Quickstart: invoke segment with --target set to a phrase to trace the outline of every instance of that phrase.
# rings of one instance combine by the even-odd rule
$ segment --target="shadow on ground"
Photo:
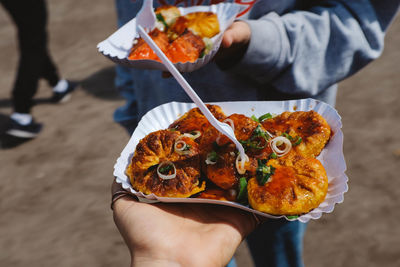
[[[114,84],[115,74],[115,67],[108,67],[96,72],[87,78],[79,82],[81,89],[94,96],[100,98],[104,100],[109,100],[113,101],[122,99],[118,92],[115,88]]]
[[[88,77],[80,81],[70,81],[77,84],[76,90],[83,90],[92,96],[105,100],[114,101],[122,99],[114,85],[115,73],[114,67],[109,67],[100,70],[94,73]],[[9,115],[4,114],[0,112],[0,149],[7,149],[15,147],[25,143],[33,139],[24,138],[20,138],[8,135],[6,132],[10,124]],[[49,104],[54,104],[51,100],[51,98],[45,98],[34,98],[34,105]],[[12,108],[12,103],[11,99],[0,99],[0,108]]]
[[[98,71],[94,73],[88,77],[80,81],[74,80],[70,81],[77,84],[76,90],[82,89],[91,95],[100,98],[104,100],[109,100],[113,101],[117,100],[121,100],[122,98],[119,94],[114,85],[115,73],[114,67],[109,67]],[[48,98],[34,98],[34,105],[49,104],[53,104],[50,97]],[[8,99],[0,99],[0,108],[12,108],[12,103],[11,99],[7,98]]]

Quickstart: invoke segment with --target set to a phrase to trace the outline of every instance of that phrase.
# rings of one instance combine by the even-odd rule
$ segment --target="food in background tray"
[[[184,15],[181,15],[179,9],[174,6],[163,6],[156,9],[155,13],[157,19],[156,28],[149,33],[151,37],[157,44],[160,48],[173,63],[182,62],[194,62],[210,52],[212,45],[211,38],[220,32],[218,18],[216,14],[211,12],[195,12]],[[136,39],[128,57],[131,60],[143,60],[143,59],[160,61],[156,55],[148,45],[142,38]]]

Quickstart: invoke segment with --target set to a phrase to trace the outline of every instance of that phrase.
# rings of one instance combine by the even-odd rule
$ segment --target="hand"
[[[251,214],[241,210],[225,206],[205,204],[165,203],[148,204],[138,202],[127,195],[115,201],[113,206],[114,214],[114,220],[131,253],[131,266],[225,266],[229,261],[237,248],[246,235],[256,228],[258,221]],[[123,189],[114,181],[112,188],[113,193]]]
[[[246,51],[251,37],[251,30],[249,26],[246,22],[240,21],[235,21],[225,32],[222,39],[220,48],[215,56],[214,60],[218,66],[222,69],[226,69],[230,67],[241,59]],[[162,72],[162,78],[168,78],[172,75],[168,72]]]
[[[242,21],[235,21],[225,32],[221,44],[221,46],[215,57],[215,61],[220,68],[225,69],[230,66],[231,66],[241,59],[246,51],[251,37],[251,30],[249,26],[246,22]]]

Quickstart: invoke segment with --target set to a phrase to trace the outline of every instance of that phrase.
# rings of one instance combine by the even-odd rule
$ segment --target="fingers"
[[[225,32],[221,44],[223,48],[228,48],[232,46],[234,44],[246,44],[249,42],[251,35],[251,30],[247,23],[242,21],[235,21]]]
[[[121,185],[114,180],[111,187],[111,192],[112,196],[111,203],[111,209],[115,211],[122,209],[125,210],[125,209],[132,201],[133,200],[137,201],[137,198],[124,189]]]

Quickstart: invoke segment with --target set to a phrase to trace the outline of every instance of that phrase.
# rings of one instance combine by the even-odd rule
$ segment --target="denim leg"
[[[261,226],[248,236],[247,241],[249,248],[256,266],[281,267],[303,267],[304,265],[302,256],[303,252],[303,239],[307,224],[296,221],[290,222],[284,219],[278,220],[271,220],[264,223]]]
[[[127,130],[129,134],[132,134],[137,125],[138,120],[137,113],[137,102],[135,94],[133,77],[131,72],[129,68],[124,67],[116,65],[116,71],[115,86],[121,95],[126,101],[125,105],[120,107],[115,110],[113,118],[114,118],[114,121],[119,123]],[[115,3],[117,14],[118,23],[118,27],[122,26],[136,15],[137,9],[138,4],[135,5],[131,0],[116,0]]]
[[[127,130],[129,134],[132,134],[137,125],[138,119],[137,114],[138,112],[137,107],[137,103],[133,85],[132,75],[129,69],[120,66],[116,66],[116,72],[115,85],[120,94],[126,101],[125,105],[120,107],[115,110],[113,117],[115,122],[119,123]]]

